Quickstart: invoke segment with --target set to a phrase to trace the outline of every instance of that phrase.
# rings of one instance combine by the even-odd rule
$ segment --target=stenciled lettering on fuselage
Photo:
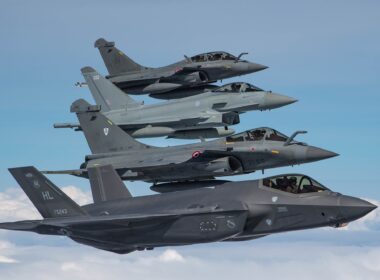
[[[47,201],[50,200],[54,200],[54,199],[53,195],[52,197],[49,191],[45,191],[41,192],[41,193],[43,200]]]
[[[54,213],[59,216],[66,215],[68,214],[68,210],[66,209],[54,209]]]

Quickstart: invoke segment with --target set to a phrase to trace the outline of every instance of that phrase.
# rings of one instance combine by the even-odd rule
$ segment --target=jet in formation
[[[190,189],[159,194],[137,197],[133,197],[112,167],[108,165],[88,169],[94,204],[79,206],[34,167],[25,167],[9,169],[11,173],[43,217],[43,220],[34,220],[0,223],[0,229],[34,232],[45,235],[65,236],[79,243],[115,253],[126,254],[138,250],[150,250],[157,247],[186,245],[222,241],[244,241],[263,237],[275,233],[329,226],[340,227],[364,216],[376,208],[376,206],[364,200],[334,192],[308,176],[297,174],[288,174],[257,180],[248,181],[216,183],[211,187],[194,186]]]
[[[166,136],[170,138],[185,139],[214,138],[232,135],[235,131],[228,126],[240,123],[240,114],[252,110],[269,110],[281,107],[296,102],[293,98],[263,90],[246,83],[236,83],[228,84],[217,89],[196,95],[151,105],[146,105],[136,101],[98,73],[97,71],[90,67],[84,67],[81,71],[96,103],[100,108],[101,112],[115,124],[119,126],[134,138],[141,138]],[[53,125],[57,128],[71,128],[80,129],[79,124],[62,123]]]
[[[271,128],[258,128],[223,138],[198,143],[164,147],[155,147],[138,142],[101,113],[99,106],[90,104],[81,98],[72,104],[71,111],[76,114],[92,154],[85,157],[85,162],[77,170],[51,171],[44,171],[48,173],[70,174],[84,177],[88,177],[88,168],[104,165],[112,165],[117,171],[123,180],[142,180],[153,183],[192,180],[212,179],[216,177],[243,174],[266,169],[312,162],[337,156],[336,153],[302,143],[294,140],[296,135],[306,131],[298,131],[289,137]]]
[[[116,47],[114,42],[109,42],[100,37],[95,43],[95,47],[98,48],[109,73],[108,79],[124,91],[131,94],[144,94],[149,93],[153,97],[157,94],[159,98],[164,98],[161,93],[167,93],[166,98],[170,99],[170,93],[179,90],[185,89],[189,94],[189,87],[193,89],[195,93],[200,92],[211,83],[221,80],[251,73],[266,69],[267,66],[247,61],[242,59],[243,53],[236,57],[226,52],[218,51],[201,54],[190,57],[185,56],[184,60],[163,67],[155,68],[145,67],[135,62]]]

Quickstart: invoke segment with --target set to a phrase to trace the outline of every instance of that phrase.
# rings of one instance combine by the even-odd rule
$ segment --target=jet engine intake
[[[201,72],[196,72],[190,73],[186,75],[185,80],[186,82],[196,84],[207,83],[209,81],[208,77],[206,73],[199,71]]]
[[[227,156],[227,157],[220,158],[209,162],[204,167],[205,170],[210,171],[216,173],[228,173],[232,174],[239,173],[243,171],[243,168],[241,162],[236,158],[231,156]]]
[[[239,124],[240,122],[240,117],[238,113],[234,112],[230,112],[226,113],[223,113],[222,118],[223,123],[227,124],[228,125],[232,125]]]

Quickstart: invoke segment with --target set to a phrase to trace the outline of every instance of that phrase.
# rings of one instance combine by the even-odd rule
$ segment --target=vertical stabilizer
[[[102,153],[106,153],[121,152],[131,150],[138,150],[152,148],[151,146],[141,143],[137,141],[101,113],[99,106],[93,106],[84,100],[80,99],[71,104],[71,112],[75,112],[79,121],[80,126],[84,133],[89,146],[93,154]]]
[[[133,197],[122,181],[120,177],[116,172],[111,165],[107,165],[98,167],[88,168],[88,174],[91,186],[94,203],[104,202],[106,201],[122,199],[130,198]]]
[[[102,38],[96,40],[94,45],[99,51],[107,68],[110,75],[116,75],[131,72],[137,72],[146,69],[146,67],[142,66],[135,62],[121,51],[115,47],[115,42],[109,42]]]
[[[128,95],[122,91],[110,81],[105,78],[99,74],[96,70],[90,67],[85,67],[81,69],[82,74],[84,77],[92,95],[97,105],[101,105],[101,111],[104,112],[112,110],[122,109],[134,107],[139,107],[141,104],[137,102],[132,98]]]
[[[29,167],[10,168],[9,170],[12,175],[37,209],[44,218],[70,217],[74,216],[85,215],[84,210],[42,174],[34,167],[28,166]]]

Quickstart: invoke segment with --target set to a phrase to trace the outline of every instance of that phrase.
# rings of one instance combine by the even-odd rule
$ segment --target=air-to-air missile
[[[135,138],[166,136],[173,138],[197,139],[202,138],[214,138],[232,135],[235,131],[227,126],[240,123],[239,114],[253,110],[270,110],[293,103],[297,100],[286,96],[265,91],[245,83],[234,83],[223,86],[215,90],[192,96],[151,105],[145,105],[136,101],[90,67],[84,67],[82,73],[97,105],[101,106],[101,112],[114,123]],[[80,129],[79,124],[54,124],[56,128],[68,127]]]
[[[52,171],[44,171],[48,173],[70,174],[84,177],[88,176],[88,168],[101,165],[112,165],[117,171],[123,180],[142,180],[155,183],[160,182],[209,179],[215,177],[242,174],[277,167],[294,165],[316,161],[337,156],[336,153],[308,145],[294,140],[296,135],[306,131],[298,131],[289,137],[271,128],[259,128],[223,138],[199,143],[165,147],[155,147],[138,142],[101,113],[98,105],[91,105],[81,98],[72,104],[70,112],[75,112],[91,150],[92,154],[85,157],[85,161],[78,170]]]
[[[79,206],[50,181],[33,167],[12,168],[10,171],[43,217],[43,220],[31,220],[15,222],[0,223],[0,229],[36,232],[40,234],[65,236],[79,243],[115,253],[124,254],[139,250],[149,250],[157,247],[183,245],[221,241],[241,241],[255,239],[275,233],[328,226],[339,227],[364,216],[376,208],[376,206],[364,200],[334,192],[308,176],[297,174],[289,174],[251,181],[215,183],[210,187],[194,186],[190,189],[180,191],[178,187],[167,193],[136,197],[132,196],[110,165],[88,169],[94,203],[89,205]]]
[[[145,67],[135,62],[116,47],[114,42],[109,42],[100,37],[95,43],[95,47],[99,49],[101,55],[110,75],[106,77],[120,88],[125,91],[132,94],[144,94],[148,93],[152,95],[157,94],[168,93],[166,98],[170,98],[170,93],[178,89],[203,87],[216,81],[251,73],[266,69],[266,66],[244,60],[241,57],[247,53],[242,53],[236,57],[226,52],[212,52],[196,55],[192,57],[185,56],[185,59],[167,66],[156,68]]]

